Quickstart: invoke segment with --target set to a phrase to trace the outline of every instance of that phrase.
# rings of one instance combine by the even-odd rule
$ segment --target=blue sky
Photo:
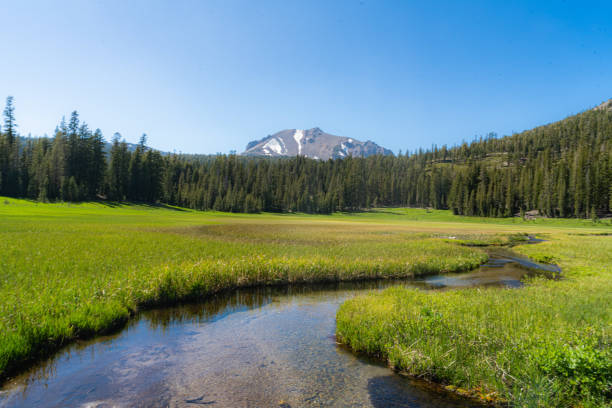
[[[612,97],[612,2],[575,1],[372,1],[222,0],[180,1],[0,1],[0,98],[13,94],[21,133],[51,134],[61,117],[76,109],[91,128],[100,127],[108,140],[117,131],[132,143],[147,132],[150,145],[163,150],[202,153],[242,151],[247,142],[287,128],[309,128],[317,126],[326,131],[363,140],[370,139],[395,151],[462,142],[492,131],[502,135],[554,121],[593,106]]]

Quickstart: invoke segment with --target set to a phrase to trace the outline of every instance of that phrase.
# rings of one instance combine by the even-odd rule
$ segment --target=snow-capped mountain
[[[243,155],[273,157],[303,156],[315,159],[326,160],[330,158],[341,158],[349,156],[358,157],[365,157],[376,154],[389,155],[394,154],[389,150],[384,148],[371,141],[362,142],[348,137],[337,136],[326,133],[317,127],[308,130],[294,129],[284,130],[268,136],[258,141],[253,141],[248,144]]]

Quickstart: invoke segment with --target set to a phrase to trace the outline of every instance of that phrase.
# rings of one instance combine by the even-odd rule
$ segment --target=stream
[[[140,312],[122,331],[113,335],[77,342],[19,376],[8,381],[0,391],[0,407],[122,407],[126,406],[221,407],[467,407],[478,406],[425,382],[400,376],[381,363],[352,353],[335,341],[335,315],[340,304],[350,297],[395,285],[435,290],[480,286],[520,287],[525,274],[546,272],[556,276],[560,271],[556,266],[537,264],[506,249],[489,248],[489,262],[468,273],[435,275],[412,280],[387,280],[243,289],[213,296],[200,303]]]

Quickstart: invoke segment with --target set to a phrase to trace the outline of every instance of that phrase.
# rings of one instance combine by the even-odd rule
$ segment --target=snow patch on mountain
[[[273,138],[268,141],[264,146],[264,150],[268,152],[271,156],[271,151],[275,152],[275,153],[280,155],[283,154],[283,148],[279,142],[276,138]]]
[[[286,154],[288,150],[287,149],[285,143],[282,138],[277,138],[277,139],[282,146],[282,150],[283,154]]]
[[[296,142],[298,146],[298,155],[301,155],[302,146],[301,143],[302,138],[303,140],[304,134],[304,130],[296,129],[294,134],[293,137]]]

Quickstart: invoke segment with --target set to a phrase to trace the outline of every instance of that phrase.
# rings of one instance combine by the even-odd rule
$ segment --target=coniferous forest
[[[213,156],[164,154],[147,147],[144,135],[134,150],[116,133],[109,152],[100,129],[94,131],[73,112],[68,121],[62,120],[51,138],[22,138],[18,132],[13,99],[8,96],[0,136],[0,195],[29,198],[41,201],[113,200],[171,204],[202,210],[210,209],[235,212],[257,212],[261,211],[322,213],[353,211],[382,206],[407,206],[452,209],[455,214],[503,217],[535,210],[548,217],[596,217],[611,213],[612,203],[612,112],[608,109],[593,109],[551,124],[502,138],[491,135],[452,147],[443,146],[394,156],[376,156],[319,161],[302,157],[278,159],[250,158],[234,155]]]

